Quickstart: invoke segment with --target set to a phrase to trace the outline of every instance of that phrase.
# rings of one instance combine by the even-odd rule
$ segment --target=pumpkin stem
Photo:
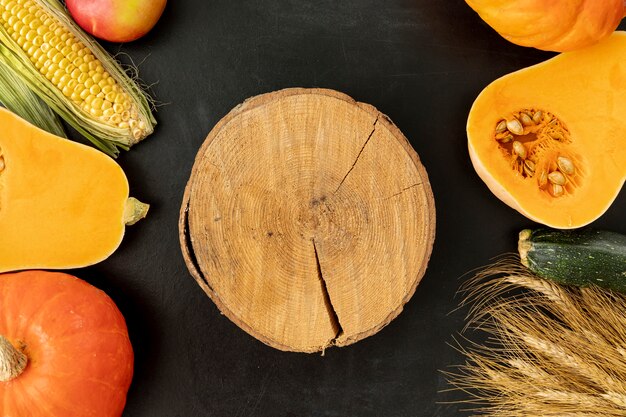
[[[149,209],[149,205],[141,202],[134,197],[130,197],[126,202],[124,213],[124,223],[128,226],[133,225],[142,219],[146,217]]]
[[[6,382],[18,377],[23,372],[27,365],[28,359],[26,355],[21,351],[15,348],[4,336],[0,335],[0,382]]]

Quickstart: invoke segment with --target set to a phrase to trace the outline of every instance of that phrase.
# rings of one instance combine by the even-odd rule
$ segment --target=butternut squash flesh
[[[7,110],[0,109],[0,217],[0,272],[35,268],[58,269],[81,267],[96,263],[110,256],[121,242],[125,229],[125,210],[136,216],[143,216],[148,207],[128,198],[129,186],[123,171],[111,158],[92,148],[60,138],[31,125]],[[132,207],[143,207],[144,211],[139,213]]]
[[[502,77],[485,88],[473,104],[467,122],[469,151],[475,169],[494,194],[530,219],[552,227],[565,229],[580,227],[593,221],[605,212],[621,190],[626,176],[626,32],[616,32],[604,41],[585,49],[561,54],[547,61]]]

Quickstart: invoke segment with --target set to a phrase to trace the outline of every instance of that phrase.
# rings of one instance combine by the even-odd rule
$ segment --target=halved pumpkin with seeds
[[[604,213],[619,193],[626,178],[626,66],[626,32],[617,32],[603,42],[583,50],[565,53],[539,64],[502,77],[485,88],[474,102],[468,118],[467,129],[470,156],[475,169],[494,194],[507,204],[534,221],[556,228],[575,228],[588,224]]]

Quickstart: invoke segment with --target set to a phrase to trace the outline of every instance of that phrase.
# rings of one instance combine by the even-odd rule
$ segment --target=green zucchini
[[[583,287],[594,284],[601,287],[620,292],[626,293],[626,236],[618,233],[588,229],[576,230],[524,229],[519,234],[518,248],[522,264],[541,277],[554,281],[561,284]]]

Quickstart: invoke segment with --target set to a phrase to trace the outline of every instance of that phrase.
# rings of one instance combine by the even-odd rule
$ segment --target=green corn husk
[[[20,77],[15,74],[12,69],[1,63],[0,64],[0,103],[6,108],[32,124],[55,135],[62,137],[67,138],[66,133],[57,115],[37,96],[24,84]]]
[[[129,96],[133,102],[137,112],[138,118],[145,126],[144,133],[139,137],[135,137],[130,129],[125,129],[105,123],[93,117],[64,96],[62,92],[40,73],[32,63],[27,55],[10,36],[2,24],[0,24],[0,62],[12,69],[33,92],[70,125],[88,139],[98,148],[111,156],[119,155],[119,149],[127,150],[132,146],[153,132],[156,121],[151,111],[151,104],[141,88],[104,49],[77,26],[68,14],[62,4],[57,0],[32,0],[44,9],[46,13],[55,18],[82,43],[88,47],[107,72],[115,79],[120,86]]]

